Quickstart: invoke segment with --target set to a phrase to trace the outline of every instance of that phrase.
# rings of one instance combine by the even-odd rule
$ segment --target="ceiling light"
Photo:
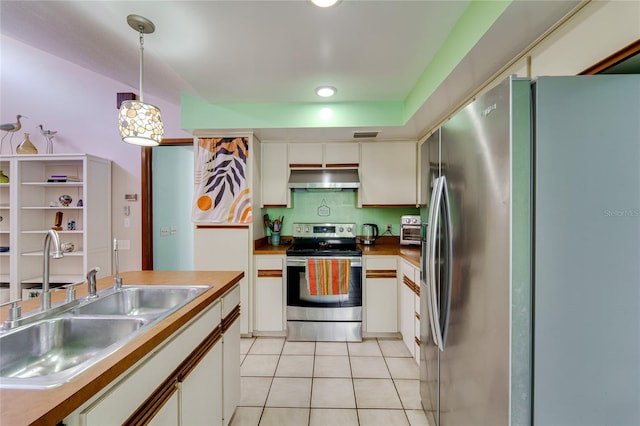
[[[135,31],[139,32],[140,48],[140,100],[130,100],[122,102],[119,112],[119,129],[122,140],[127,143],[144,146],[158,146],[163,138],[164,128],[159,107],[143,102],[143,74],[144,70],[143,55],[143,35],[155,32],[155,25],[149,20],[141,16],[135,15],[130,15],[126,18],[128,23]]]
[[[312,3],[319,7],[330,7],[334,5],[339,1],[337,0],[311,0]]]
[[[316,89],[316,93],[318,96],[325,97],[329,97],[333,96],[337,93],[337,89],[335,87],[329,86],[321,86],[317,88]]]

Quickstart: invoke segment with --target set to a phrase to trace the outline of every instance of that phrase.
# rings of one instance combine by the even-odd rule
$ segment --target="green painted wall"
[[[392,224],[392,234],[398,237],[400,228],[400,216],[410,214],[415,215],[419,214],[419,208],[357,208],[357,192],[324,192],[292,192],[292,208],[268,208],[263,210],[272,220],[277,217],[284,216],[284,221],[282,235],[292,235],[292,229],[293,223],[302,222],[318,223],[322,222],[343,223],[356,223],[358,236],[362,234],[362,223],[374,223],[378,225],[382,234],[386,228],[386,224]],[[318,208],[324,205],[329,208],[329,216],[320,216]],[[255,220],[258,221],[260,216],[256,215]],[[326,209],[319,210],[326,211]]]
[[[181,128],[189,130],[204,129],[281,128],[347,127],[402,126],[408,121],[490,28],[512,2],[512,0],[472,0],[444,43],[405,98],[392,101],[350,102],[276,103],[235,103],[213,104],[183,93],[181,100]]]

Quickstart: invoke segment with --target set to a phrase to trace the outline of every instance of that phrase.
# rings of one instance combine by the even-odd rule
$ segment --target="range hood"
[[[311,170],[291,170],[288,185],[289,189],[300,190],[331,190],[335,191],[346,190],[354,190],[360,187],[360,182],[357,169],[315,169]]]

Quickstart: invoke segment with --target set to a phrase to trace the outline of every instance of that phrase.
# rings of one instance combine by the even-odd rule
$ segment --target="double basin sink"
[[[98,297],[93,299],[83,299],[70,304],[68,309],[60,311],[28,324],[0,333],[0,388],[22,388],[41,389],[55,387],[67,382],[117,350],[155,324],[191,301],[211,287],[204,286],[126,285],[119,290],[108,289],[98,293]]]

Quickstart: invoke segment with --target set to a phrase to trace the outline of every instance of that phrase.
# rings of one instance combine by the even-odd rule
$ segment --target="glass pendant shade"
[[[127,143],[144,146],[156,146],[160,144],[164,134],[164,128],[159,108],[147,103],[135,100],[131,100],[122,102],[119,112],[119,129],[122,140]]]

